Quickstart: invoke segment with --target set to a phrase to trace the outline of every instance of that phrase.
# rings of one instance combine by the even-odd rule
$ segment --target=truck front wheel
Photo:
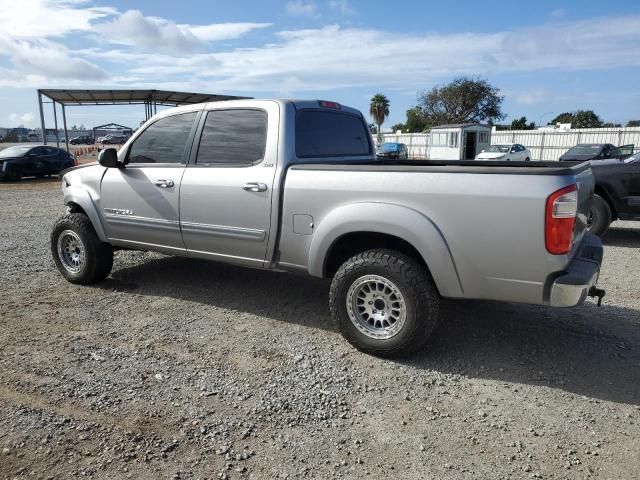
[[[51,237],[51,250],[54,261],[61,274],[71,283],[86,285],[98,282],[106,278],[112,269],[113,259],[113,250],[111,246],[100,241],[88,217],[82,213],[70,213],[60,218],[53,227]]]
[[[423,347],[437,325],[440,298],[432,279],[426,270],[417,262],[410,257],[394,250],[376,249],[361,253],[347,260],[339,269],[333,279],[330,290],[330,309],[341,333],[350,343],[363,352],[386,357],[406,355]]]

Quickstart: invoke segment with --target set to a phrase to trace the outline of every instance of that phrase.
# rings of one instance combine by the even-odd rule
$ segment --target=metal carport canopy
[[[38,89],[38,98],[43,139],[43,143],[47,144],[43,105],[43,96],[50,99],[53,106],[53,110],[57,144],[59,147],[56,102],[62,106],[63,120],[66,146],[68,151],[68,135],[66,123],[66,114],[65,107],[70,106],[107,105],[145,105],[145,120],[147,120],[157,112],[157,105],[174,106],[217,101],[252,98],[251,97],[211,94],[149,89]]]

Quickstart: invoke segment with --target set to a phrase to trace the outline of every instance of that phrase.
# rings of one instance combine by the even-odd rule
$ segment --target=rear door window
[[[370,135],[361,117],[354,114],[343,112],[335,112],[320,110],[302,110],[297,113],[296,120],[296,154],[298,158],[322,157],[365,156],[370,154],[371,150]]]
[[[257,163],[263,159],[266,145],[267,125],[267,114],[262,110],[250,109],[209,110],[203,129],[196,159],[196,164],[237,165],[249,165]]]

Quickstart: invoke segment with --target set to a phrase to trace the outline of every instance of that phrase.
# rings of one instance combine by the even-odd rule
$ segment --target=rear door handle
[[[242,185],[241,188],[247,191],[254,192],[263,192],[267,190],[267,185],[263,183],[253,182],[249,182]]]
[[[172,180],[159,179],[154,182],[155,185],[161,188],[170,188],[174,186],[174,181]]]

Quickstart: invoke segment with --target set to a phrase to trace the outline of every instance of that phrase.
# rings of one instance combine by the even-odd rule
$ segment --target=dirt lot
[[[427,351],[402,361],[381,360],[356,352],[334,330],[327,310],[328,283],[305,277],[256,271],[147,253],[119,252],[110,279],[94,287],[78,287],[65,282],[54,269],[48,249],[49,228],[63,210],[58,180],[0,185],[0,478],[166,478],[177,479],[228,478],[370,478],[374,479],[475,478],[640,479],[640,223],[618,223],[608,236],[601,285],[608,290],[603,309],[591,303],[569,310],[484,302],[466,302],[446,306],[445,320]]]

